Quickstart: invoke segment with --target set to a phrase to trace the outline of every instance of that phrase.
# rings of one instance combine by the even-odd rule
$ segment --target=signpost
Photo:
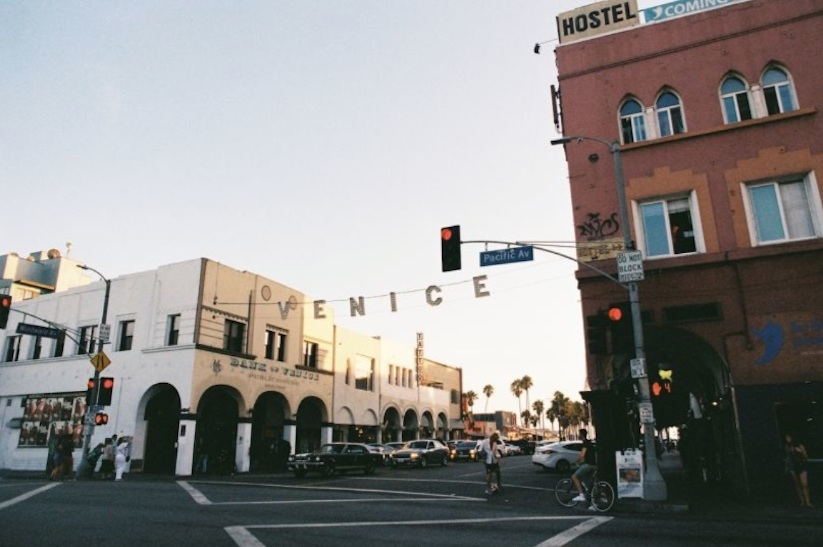
[[[521,246],[517,247],[492,251],[485,251],[480,253],[480,267],[493,265],[513,263],[526,261],[530,261],[534,259],[534,250],[533,246]]]
[[[620,283],[629,283],[644,280],[643,260],[641,251],[626,251],[618,254],[617,259],[618,279]]]
[[[22,334],[50,338],[59,338],[62,331],[56,328],[24,323],[18,323],[16,331],[18,334]]]
[[[90,361],[95,369],[98,373],[102,372],[105,368],[111,364],[110,358],[101,350],[90,358]]]

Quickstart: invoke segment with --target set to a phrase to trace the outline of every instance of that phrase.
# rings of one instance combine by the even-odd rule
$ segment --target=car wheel
[[[322,470],[323,475],[328,477],[334,475],[335,471],[334,465],[333,463],[329,463],[323,468],[323,472]]]
[[[557,462],[556,466],[556,470],[559,472],[564,473],[568,472],[570,468],[570,466],[569,462],[563,459],[562,459]]]
[[[364,474],[366,475],[370,475],[374,474],[375,470],[375,465],[372,463],[368,463],[364,468]]]
[[[306,476],[307,472],[306,470],[295,470],[294,473],[297,478],[302,478]]]
[[[422,457],[420,462],[420,466],[423,468],[426,468],[428,464],[426,457]]]
[[[442,458],[441,462],[441,466],[446,467],[448,464],[448,457],[444,455]]]

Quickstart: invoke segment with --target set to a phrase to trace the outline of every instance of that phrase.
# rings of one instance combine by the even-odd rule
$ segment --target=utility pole
[[[637,281],[629,281],[627,285],[632,320],[636,363],[642,363],[643,367],[642,375],[637,378],[639,391],[638,408],[643,424],[644,452],[646,464],[644,483],[643,499],[653,501],[665,501],[667,497],[667,487],[660,471],[656,452],[655,437],[655,422],[653,414],[646,411],[651,408],[650,388],[646,371],[642,318]],[[550,141],[552,145],[567,144],[574,141],[581,142],[586,140],[600,143],[608,147],[613,157],[623,243],[625,252],[636,250],[628,226],[628,208],[625,193],[625,182],[619,142],[615,141],[611,142],[592,137],[582,136],[571,136]]]

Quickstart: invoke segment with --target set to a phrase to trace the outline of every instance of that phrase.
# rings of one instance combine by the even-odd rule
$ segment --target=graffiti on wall
[[[608,218],[602,219],[600,212],[590,212],[583,223],[576,226],[582,241],[578,241],[577,246],[578,260],[585,262],[605,259],[616,258],[617,254],[624,250],[622,237],[619,233],[620,227],[617,213],[612,213]]]

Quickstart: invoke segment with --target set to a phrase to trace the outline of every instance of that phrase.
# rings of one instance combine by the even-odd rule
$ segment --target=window
[[[768,113],[770,115],[796,110],[797,106],[795,102],[792,86],[787,73],[783,70],[775,67],[767,70],[761,79],[761,83]]]
[[[97,326],[80,327],[80,333],[77,355],[89,354],[94,350],[93,343],[96,333]]]
[[[133,341],[135,321],[133,320],[126,320],[120,322],[118,347],[118,351],[126,351],[131,350]]]
[[[724,119],[725,123],[730,124],[745,120],[752,119],[752,114],[749,97],[748,88],[745,82],[735,76],[730,76],[721,84],[721,97]]]
[[[355,388],[359,390],[372,391],[372,382],[374,366],[374,359],[365,356],[357,355],[355,363]]]
[[[623,105],[620,110],[620,121],[623,144],[627,144],[646,140],[645,119],[644,121],[643,109],[640,103],[633,99],[629,99]]]
[[[800,179],[793,179],[779,182],[775,181],[753,184],[747,186],[747,194],[751,217],[757,243],[769,243],[814,237],[820,235],[819,222],[819,209],[810,198],[811,188],[807,177]]]
[[[660,95],[656,103],[657,118],[661,137],[671,136],[670,135],[683,133],[685,129],[680,102],[679,98],[672,91],[667,91]]]
[[[40,359],[42,352],[42,337],[38,336],[35,336],[32,351],[32,359],[36,360]]]
[[[689,198],[677,198],[643,203],[639,205],[646,256],[653,257],[696,252],[696,243]]]
[[[166,346],[176,346],[179,342],[179,337],[180,321],[181,317],[180,314],[173,314],[168,316],[167,325],[167,329]]]
[[[388,377],[388,383],[391,384],[393,383],[393,377],[395,366],[390,364],[389,366]]]
[[[276,330],[268,329],[266,332],[266,339],[265,358],[285,362],[286,358],[286,333]]]
[[[55,342],[54,349],[54,357],[59,357],[63,356],[64,351],[65,347],[65,341],[66,335],[64,330],[61,330]]]
[[[223,346],[225,350],[239,353],[243,352],[244,345],[245,325],[239,322],[227,319],[224,326],[224,331]]]
[[[317,362],[318,352],[318,344],[313,342],[304,341],[304,346],[303,365],[307,367],[317,368],[318,364]]]
[[[19,355],[22,336],[8,336],[6,340],[6,348],[4,360],[6,362],[13,362],[19,360]]]

